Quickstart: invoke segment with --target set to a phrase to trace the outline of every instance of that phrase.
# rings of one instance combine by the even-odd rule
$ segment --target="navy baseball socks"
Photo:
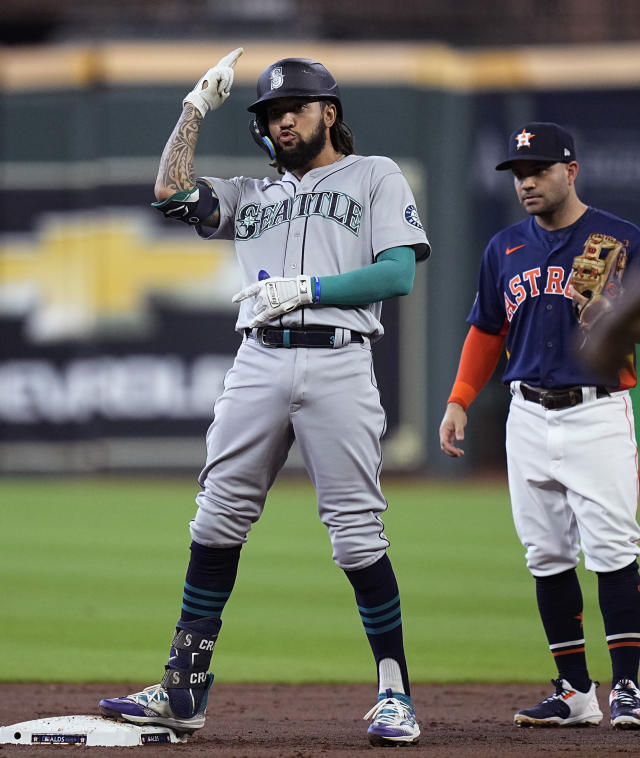
[[[602,717],[595,694],[597,683],[590,680],[587,670],[582,624],[582,595],[575,570],[571,570],[551,577],[536,578],[537,597],[540,613],[560,677],[552,681],[556,686],[556,693],[534,707],[515,713],[514,721],[521,726],[572,725],[591,725],[599,723]],[[612,725],[617,728],[640,729],[640,690],[638,686],[638,669],[640,661],[640,579],[636,560],[618,571],[598,573],[598,595],[612,667],[612,685],[609,697]]]
[[[360,570],[344,572],[354,588],[357,605],[377,666],[379,691],[377,702],[363,718],[371,721],[368,730],[369,743],[376,746],[410,745],[418,743],[420,732],[410,694],[410,689],[403,644],[401,611],[397,582],[389,559],[386,554],[373,565]]]
[[[208,673],[215,644],[222,624],[220,616],[235,582],[241,546],[230,548],[209,548],[193,542],[191,546],[191,556],[184,587],[181,618],[177,625],[163,679],[160,683],[124,697],[100,700],[99,709],[104,716],[140,725],[151,724],[169,727],[180,733],[192,732],[204,726],[209,691],[214,679],[213,674]]]
[[[624,729],[640,729],[640,691],[638,687],[638,669],[640,661],[640,579],[636,560],[618,571],[598,573],[598,591],[600,608],[603,617],[606,637],[612,664],[612,686],[609,697],[609,702],[611,713],[611,723],[614,727]]]
[[[533,707],[518,711],[514,716],[514,723],[519,726],[591,726],[599,724],[603,717],[599,707],[596,695],[597,682],[591,680],[588,673],[585,652],[585,643],[582,625],[583,602],[581,590],[575,569],[550,576],[536,577],[536,595],[540,615],[558,671],[558,678],[550,680],[555,687],[555,692]]]

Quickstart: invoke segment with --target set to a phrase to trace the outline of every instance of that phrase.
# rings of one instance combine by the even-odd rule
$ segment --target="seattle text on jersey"
[[[353,198],[343,192],[329,191],[319,191],[299,194],[292,198],[287,198],[277,203],[264,205],[257,203],[249,203],[239,208],[236,220],[236,240],[246,240],[256,238],[269,229],[296,218],[318,216],[332,220],[357,236],[360,228],[363,206]]]

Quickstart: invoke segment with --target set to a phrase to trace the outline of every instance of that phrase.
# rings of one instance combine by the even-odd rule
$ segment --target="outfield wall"
[[[198,468],[202,459],[204,430],[239,339],[232,333],[235,313],[228,300],[239,285],[230,244],[201,242],[149,209],[159,154],[180,110],[180,99],[206,69],[240,42],[224,45],[150,43],[5,49],[0,56],[2,86],[0,273],[0,471]],[[503,466],[503,424],[509,397],[496,376],[471,409],[465,461],[449,461],[438,451],[437,430],[466,330],[465,319],[473,299],[478,261],[489,236],[521,215],[508,177],[493,170],[510,130],[527,119],[560,121],[575,133],[581,170],[578,186],[583,200],[640,222],[637,192],[640,164],[637,148],[640,45],[459,51],[435,44],[324,44],[296,42],[251,45],[239,62],[233,94],[225,106],[207,119],[200,141],[196,166],[200,174],[266,175],[270,170],[248,136],[246,104],[253,99],[258,72],[278,57],[301,55],[322,60],[340,80],[346,119],[355,130],[358,153],[388,155],[400,163],[412,186],[434,250],[430,263],[419,267],[414,295],[384,305],[388,335],[376,348],[377,369],[390,424],[385,449],[386,466],[446,475]]]

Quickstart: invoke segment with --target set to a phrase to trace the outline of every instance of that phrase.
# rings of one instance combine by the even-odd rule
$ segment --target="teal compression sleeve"
[[[318,277],[319,289],[319,297],[315,299],[319,304],[330,305],[365,305],[399,295],[407,295],[412,291],[416,268],[415,253],[412,247],[405,246],[388,249],[379,254],[375,263],[338,275]]]

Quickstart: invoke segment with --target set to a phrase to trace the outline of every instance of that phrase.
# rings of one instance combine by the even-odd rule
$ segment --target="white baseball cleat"
[[[599,724],[603,717],[597,701],[596,692],[597,682],[592,682],[590,689],[585,693],[578,691],[566,679],[550,680],[556,687],[556,692],[552,695],[531,708],[518,711],[513,718],[516,725],[532,727],[561,726],[595,726]]]

